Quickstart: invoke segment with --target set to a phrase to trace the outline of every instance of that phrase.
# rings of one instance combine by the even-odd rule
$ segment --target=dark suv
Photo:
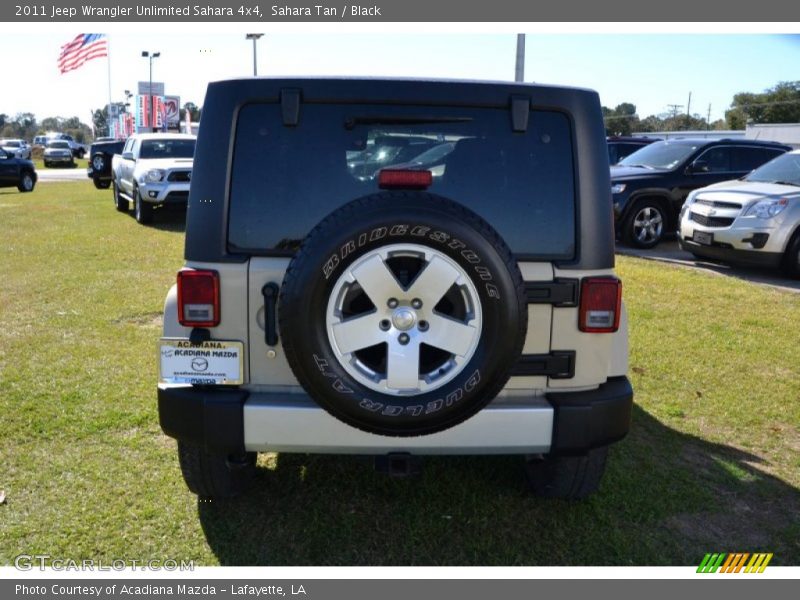
[[[593,91],[523,84],[409,80],[261,79],[216,82],[209,86],[196,151],[187,212],[185,263],[166,299],[163,336],[159,343],[159,412],[162,429],[177,440],[180,465],[188,488],[202,496],[228,496],[240,491],[254,471],[256,452],[371,454],[382,468],[401,475],[415,470],[420,454],[514,454],[524,456],[529,485],[537,494],[578,499],[598,489],[609,445],[628,433],[633,393],[627,377],[627,327],[619,282],[614,273],[614,251],[606,145],[599,97]]]
[[[609,136],[607,140],[609,159],[609,164],[614,165],[624,158],[636,151],[648,145],[660,140],[660,138],[627,136]]]
[[[611,167],[611,187],[617,236],[630,246],[649,248],[656,246],[666,234],[676,231],[680,209],[690,191],[722,181],[738,178],[792,148],[778,143],[739,139],[703,139],[677,138],[651,144],[626,157],[617,165]]]
[[[89,163],[87,169],[87,175],[93,182],[96,188],[101,189],[108,189],[112,182],[112,176],[111,165],[113,155],[120,154],[125,143],[125,140],[97,140],[91,146]]]

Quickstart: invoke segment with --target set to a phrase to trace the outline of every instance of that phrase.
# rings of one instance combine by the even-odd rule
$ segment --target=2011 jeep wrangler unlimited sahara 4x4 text
[[[404,464],[405,457],[430,454],[522,454],[530,488],[544,496],[581,498],[598,489],[609,444],[626,436],[633,399],[627,373],[627,328],[619,281],[614,274],[614,242],[606,142],[598,95],[587,90],[504,83],[359,79],[243,79],[210,84],[206,98],[187,213],[185,264],[166,300],[163,337],[159,343],[159,411],[162,430],[178,440],[179,461],[188,487],[200,496],[225,497],[241,491],[254,471],[256,452],[353,453],[390,457],[389,464]]]

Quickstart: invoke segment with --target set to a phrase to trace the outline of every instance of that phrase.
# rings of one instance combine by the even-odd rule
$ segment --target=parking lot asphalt
[[[800,293],[800,280],[791,279],[784,276],[777,270],[773,270],[733,266],[708,260],[701,260],[680,249],[676,240],[669,240],[659,244],[656,248],[645,250],[633,248],[618,244],[616,250],[617,254],[637,257],[650,260],[672,264],[687,268],[691,268],[727,277],[731,277],[796,293]]]

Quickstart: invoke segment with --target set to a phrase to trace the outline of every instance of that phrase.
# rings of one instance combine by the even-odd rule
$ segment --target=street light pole
[[[246,33],[246,39],[253,41],[253,76],[257,76],[257,59],[256,46],[257,40],[265,34],[257,33]]]
[[[155,124],[155,106],[152,86],[153,76],[152,78],[153,60],[160,56],[160,52],[155,52],[151,53],[147,51],[142,51],[141,56],[149,59],[149,86],[148,93],[150,97],[150,106],[151,128],[153,132],[157,131]]]

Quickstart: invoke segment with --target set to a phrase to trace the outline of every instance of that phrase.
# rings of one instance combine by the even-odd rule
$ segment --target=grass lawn
[[[155,408],[156,350],[163,299],[182,261],[183,234],[180,214],[157,215],[154,227],[143,227],[113,209],[111,194],[83,182],[40,184],[30,195],[0,188],[0,487],[7,497],[0,509],[0,564],[8,564],[19,553],[78,559],[185,559],[201,564],[254,565],[697,565],[706,552],[774,552],[773,565],[800,565],[800,296],[726,278],[623,256],[618,261],[630,318],[631,373],[637,399],[631,435],[613,448],[601,491],[587,501],[576,503],[535,499],[523,491],[518,457],[430,458],[420,479],[392,480],[373,473],[367,460],[355,457],[261,455],[256,489],[248,497],[225,504],[199,504],[181,480],[174,442],[161,433]]]

